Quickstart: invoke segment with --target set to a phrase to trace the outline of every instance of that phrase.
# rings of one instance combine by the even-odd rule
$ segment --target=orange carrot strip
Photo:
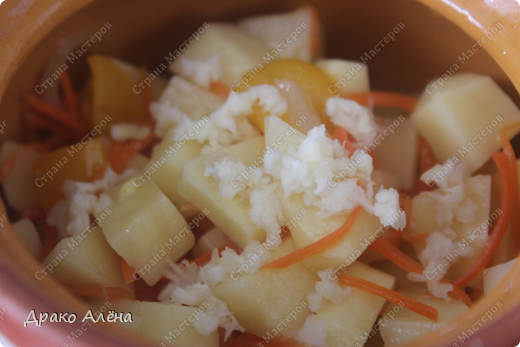
[[[398,241],[401,236],[403,230],[393,229],[391,235],[385,237],[385,239],[389,242],[394,242]]]
[[[271,263],[262,266],[262,269],[271,268],[279,268],[277,269],[285,268],[310,258],[315,255],[319,254],[334,246],[338,242],[346,236],[355,222],[362,208],[360,205],[353,211],[342,226],[335,231],[321,239],[305,247],[299,249]]]
[[[357,102],[362,105],[366,106],[398,108],[411,112],[414,110],[417,104],[417,100],[415,98],[401,94],[389,92],[373,91],[375,92],[368,92],[342,95],[343,97]]]
[[[116,173],[120,174],[124,172],[128,164],[135,156],[146,148],[150,145],[155,141],[155,135],[152,126],[151,128],[150,134],[147,138],[140,140],[134,139],[123,142],[124,141],[112,141],[109,148],[107,157],[112,166],[112,168]]]
[[[24,96],[25,101],[28,106],[35,111],[39,112],[63,124],[73,131],[75,135],[81,138],[88,132],[88,128],[80,121],[73,115],[66,112],[40,99],[34,95],[29,94]]]
[[[363,290],[383,298],[395,304],[401,305],[404,304],[404,308],[424,316],[434,321],[438,321],[438,311],[434,308],[395,291],[392,290],[363,279],[346,275],[339,275],[339,282],[348,286]]]
[[[403,253],[397,248],[387,241],[383,239],[379,238],[370,245],[369,249],[383,255],[395,264],[409,273],[413,273],[422,274],[424,271],[424,267]],[[472,307],[472,302],[464,291],[463,291],[457,286],[453,285],[453,290],[449,295],[465,303],[468,307]],[[444,278],[440,281],[443,283],[452,283],[445,278]]]
[[[211,261],[212,254],[213,252],[212,251],[202,256],[191,261],[191,262],[196,264],[198,267],[202,267]],[[224,246],[219,248],[218,247],[219,257],[220,257],[222,252],[226,247]]]
[[[126,290],[122,288],[118,287],[107,287],[87,286],[67,285],[66,288],[71,292],[75,294],[87,296],[98,297],[103,297],[109,299],[124,299],[133,300],[134,296]]]
[[[74,115],[79,115],[79,97],[73,87],[69,72],[65,70],[59,77],[59,81],[61,86],[65,104],[66,108],[68,112]]]
[[[45,118],[39,114],[31,113],[25,113],[24,117],[26,124],[34,127],[38,129],[44,130],[50,132],[54,134],[59,134],[74,140],[73,134],[71,134],[69,128],[65,127],[60,123],[52,119]]]
[[[512,190],[514,194],[513,213],[511,219],[511,228],[516,231],[514,234],[517,247],[520,249],[520,213],[519,186],[519,181],[518,168],[516,162],[516,156],[512,146],[508,138],[508,132],[512,129],[517,128],[520,124],[520,122],[508,125],[503,128],[501,135],[501,140],[503,151],[507,156],[511,166],[512,172],[514,177]]]
[[[420,164],[420,170],[421,176],[425,172],[432,168],[436,163],[436,159],[432,149],[426,141],[419,135],[419,142]],[[419,177],[412,191],[412,195],[416,195],[422,192],[427,191],[431,191],[432,188],[422,181]]]
[[[354,151],[354,149],[350,140],[348,131],[342,127],[338,127],[333,131],[332,136],[332,138],[337,141],[345,147],[349,152],[349,157],[351,157]]]
[[[460,287],[464,287],[468,284],[484,270],[486,266],[491,260],[499,245],[506,231],[513,212],[513,206],[515,194],[513,190],[514,183],[512,182],[517,178],[513,176],[511,165],[506,154],[500,152],[493,154],[493,159],[498,169],[502,182],[502,187],[500,207],[502,211],[497,220],[489,239],[477,261],[473,265],[463,276],[454,281],[454,284]]]
[[[123,276],[125,283],[125,284],[129,284],[134,282],[135,281],[134,272],[135,274],[135,269],[133,268],[121,257],[120,259],[121,263],[121,267]]]

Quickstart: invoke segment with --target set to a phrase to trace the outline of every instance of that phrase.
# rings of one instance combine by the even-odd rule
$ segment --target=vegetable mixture
[[[122,326],[166,346],[330,346],[397,345],[430,333],[465,313],[481,297],[490,293],[511,269],[520,249],[518,161],[509,140],[520,131],[520,110],[490,77],[463,72],[450,77],[442,87],[419,97],[370,89],[368,67],[362,62],[323,58],[320,20],[314,8],[303,7],[292,12],[244,19],[236,24],[204,23],[197,36],[169,66],[171,77],[106,56],[89,55],[90,77],[81,89],[74,86],[68,71],[61,71],[57,99],[50,93],[23,95],[25,142],[4,141],[0,153],[1,181],[14,232],[42,266],[36,277],[52,276],[94,308],[109,300],[115,312],[133,312],[133,323],[121,322]]]

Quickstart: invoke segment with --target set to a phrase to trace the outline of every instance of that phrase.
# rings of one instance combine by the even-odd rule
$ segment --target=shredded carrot
[[[266,265],[262,266],[262,269],[271,268],[279,268],[277,269],[285,268],[310,258],[325,251],[333,246],[347,235],[362,209],[360,205],[351,213],[343,225],[335,231],[321,239],[305,247],[299,249],[289,254],[288,255]]]
[[[70,75],[68,71],[64,71],[59,77],[59,81],[61,86],[65,104],[66,108],[68,112],[74,115],[79,115],[79,97],[73,87]]]
[[[477,261],[473,265],[463,276],[454,281],[454,284],[459,287],[463,287],[467,285],[485,269],[486,265],[490,262],[500,243],[506,231],[512,215],[515,193],[513,190],[514,182],[518,178],[514,176],[510,161],[508,159],[507,155],[502,152],[498,152],[493,155],[493,159],[498,169],[502,182],[502,186],[500,206],[502,212],[497,219],[490,237]]]
[[[87,286],[67,285],[66,288],[71,292],[75,294],[87,296],[98,297],[103,297],[107,299],[124,299],[133,300],[135,296],[123,288],[117,287],[107,287]]]
[[[394,229],[393,230],[391,235],[385,237],[388,242],[395,242],[399,240],[402,234],[402,230]]]
[[[349,157],[351,157],[354,151],[354,149],[350,140],[348,131],[342,127],[337,127],[333,132],[332,134],[332,138],[337,141],[345,147],[349,152]]]
[[[210,252],[202,256],[191,261],[191,262],[196,264],[198,267],[202,267],[207,264],[211,260],[212,254],[212,252]],[[222,252],[226,247],[224,246],[219,248],[218,249],[218,253],[220,257]]]
[[[395,264],[409,273],[423,274],[424,270],[424,267],[403,253],[389,242],[381,238],[377,238],[369,247],[369,249],[383,255]],[[465,303],[469,307],[473,304],[464,291],[461,290],[458,286],[454,285],[453,290],[449,295]],[[440,281],[443,283],[452,283],[445,278]]]
[[[62,135],[70,139],[74,139],[73,133],[72,135],[69,129],[58,122],[52,119],[45,118],[45,117],[38,114],[27,112],[24,117],[26,124],[38,129],[44,130],[49,132],[52,134],[57,134]]]
[[[153,144],[156,138],[152,126],[151,129],[150,134],[147,138],[140,140],[134,139],[126,141],[112,141],[109,148],[107,157],[109,162],[111,163],[112,168],[116,173],[120,174],[124,172],[129,162],[139,153],[148,147]]]
[[[123,276],[125,283],[125,284],[129,284],[134,282],[135,281],[134,272],[135,274],[135,269],[133,268],[121,257],[120,259],[121,263],[121,267]]]
[[[516,162],[516,156],[512,146],[508,138],[508,132],[511,130],[520,126],[520,122],[516,122],[518,123],[511,124],[504,127],[501,134],[501,140],[503,151],[507,156],[511,166],[512,172],[514,177],[512,189],[514,194],[513,211],[514,211],[511,218],[511,228],[516,231],[514,235],[517,248],[520,249],[520,211],[519,188],[519,181],[518,168]]]
[[[379,107],[400,108],[407,111],[412,112],[415,108],[417,104],[417,100],[415,98],[405,95],[396,93],[388,92],[375,91],[373,92],[368,92],[352,94],[348,94],[342,95],[343,97],[357,102],[362,105],[372,107]]]
[[[230,87],[220,82],[212,82],[210,86],[210,91],[224,99],[227,99],[231,90]]]
[[[34,95],[30,94],[24,96],[25,103],[32,109],[45,115],[48,117],[57,121],[64,125],[73,131],[76,137],[82,138],[88,131],[88,127],[72,114],[50,104]]]
[[[12,175],[12,173],[18,161],[18,157],[19,153],[18,151],[14,151],[2,164],[0,168],[0,182],[4,182],[5,179]]]
[[[395,304],[404,304],[404,308],[424,316],[434,321],[438,321],[438,311],[434,308],[395,291],[366,280],[352,276],[344,275],[339,275],[339,282],[348,286],[363,290],[383,298]]]
[[[436,159],[433,151],[427,142],[419,135],[419,142],[420,164],[420,170],[421,176],[425,172],[432,168],[436,163]],[[431,191],[433,187],[431,187],[421,180],[420,175],[412,191],[412,195],[416,195],[422,192],[427,191]]]
[[[45,259],[51,252],[55,248],[58,243],[58,230],[54,227],[50,226],[44,221],[41,223],[44,236],[44,241],[40,252],[39,259],[41,261],[45,260]]]

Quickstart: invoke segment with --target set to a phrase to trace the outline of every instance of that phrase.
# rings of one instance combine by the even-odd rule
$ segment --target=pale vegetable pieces
[[[211,213],[208,218],[220,229],[235,243],[242,249],[252,240],[264,241],[266,236],[265,231],[259,228],[250,220],[248,212],[251,206],[249,202],[241,199],[237,195],[232,199],[227,199],[221,196],[217,185],[212,178],[204,175],[206,156],[201,156],[184,163],[182,175],[178,187],[180,195],[200,210],[207,208]],[[246,166],[263,157],[263,151],[265,144],[264,137],[259,137],[222,149],[223,152],[229,153],[239,158]]]
[[[186,218],[192,217],[199,212],[188,200],[183,198],[178,191],[178,187],[182,174],[182,168],[184,163],[199,156],[203,146],[198,141],[187,141],[183,144],[174,141],[167,137],[155,148],[149,163],[145,166],[141,177],[144,180],[152,179],[166,196],[172,201],[182,215]]]
[[[506,263],[491,267],[485,270],[483,278],[484,284],[484,294],[489,295],[507,276],[516,264],[518,261],[518,257]]]
[[[218,55],[222,74],[221,81],[226,85],[231,86],[239,82],[243,76],[260,63],[264,62],[261,58],[270,50],[269,46],[259,39],[243,31],[236,26],[227,24],[217,23],[204,23],[207,27],[199,37],[198,42],[188,46],[179,58],[175,60],[170,67],[170,70],[183,76],[188,77],[182,65],[182,59],[196,60],[207,59]]]
[[[429,295],[424,295],[426,287],[413,289],[404,289],[399,292],[412,298],[435,308],[439,314],[439,318],[438,322],[434,322],[418,314],[391,303],[387,308],[383,316],[379,321],[380,331],[386,346],[390,347],[400,345],[411,341],[434,331],[445,325],[450,321],[460,316],[470,309],[462,302],[454,300],[447,302],[443,299],[436,298]]]
[[[36,258],[39,256],[42,247],[38,233],[36,228],[34,224],[29,218],[24,218],[16,222],[11,225],[13,231],[31,255]]]
[[[26,147],[11,141],[5,141],[2,145],[0,152],[0,165],[12,165],[12,168],[8,176],[1,182],[3,191],[8,204],[13,208],[18,211],[34,206],[38,203],[38,187],[35,183],[37,176],[33,169],[33,164],[42,156],[34,148]]]
[[[336,304],[329,302],[316,313],[316,319],[325,321],[327,333],[326,340],[330,347],[356,346],[356,344],[363,345],[370,334],[372,327],[385,303],[385,299],[363,291],[353,288],[349,296],[343,299],[342,303]],[[367,280],[389,289],[393,288],[395,284],[395,278],[392,276],[359,262],[355,262],[346,269],[345,274]],[[330,274],[331,278],[335,278],[335,274]]]
[[[171,202],[161,191],[153,181],[147,181],[137,188],[130,179],[126,184],[114,188],[109,192],[112,202],[110,213],[103,222],[102,228],[108,242],[117,253],[136,271],[138,276],[142,277],[148,285],[154,285],[160,280],[169,260],[175,262],[190,250],[196,242],[193,234],[182,216]]]
[[[123,300],[112,301],[111,309],[117,312],[131,312],[133,322],[123,322],[118,324],[129,330],[140,334],[166,346],[171,344],[176,346],[191,347],[219,347],[219,337],[218,330],[205,336],[198,332],[194,325],[200,319],[201,315],[207,308],[203,306],[197,307],[190,307],[172,304],[166,304],[154,302],[146,302]]]
[[[285,327],[279,335],[284,335],[290,331],[300,328],[304,324],[306,316],[310,313],[306,297],[309,292],[313,290],[316,280],[315,276],[310,273],[300,264],[296,264],[288,268],[280,270],[272,269],[263,269],[253,273],[247,273],[247,268],[240,268],[230,274],[232,278],[225,282],[217,284],[213,289],[214,295],[225,303],[241,325],[249,332],[258,336],[262,336],[269,332],[271,335],[276,329],[277,325],[289,315],[295,316],[285,322]],[[296,249],[291,238],[287,237],[275,253],[271,254],[273,260],[283,257]],[[258,253],[264,251],[259,249]]]
[[[501,148],[499,136],[505,126],[520,122],[520,110],[498,85],[488,76],[466,73],[453,76],[445,82],[444,87],[437,89],[432,93],[424,93],[412,116],[412,120],[419,132],[426,140],[434,152],[439,162],[444,162],[456,156],[466,164],[471,172],[474,172],[490,159],[493,154]],[[520,125],[507,134],[510,139],[520,131]]]
[[[116,252],[111,248],[99,226],[93,229],[89,229],[78,235],[61,240],[43,262],[49,272],[58,279],[63,284],[74,286],[97,287],[119,287],[125,289],[130,292],[133,292],[132,287],[125,284],[121,270],[120,259]]]
[[[368,71],[368,67],[364,64],[360,62],[338,59],[323,59],[316,62],[316,66],[325,71],[330,77],[334,84],[330,85],[328,89],[332,94],[338,91],[342,94],[357,93],[367,92],[370,91],[370,84]]]

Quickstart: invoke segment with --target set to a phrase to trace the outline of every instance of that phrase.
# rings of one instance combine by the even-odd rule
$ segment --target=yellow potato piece
[[[351,294],[338,304],[327,302],[324,307],[320,308],[316,314],[316,318],[325,320],[327,333],[326,340],[330,347],[357,346],[356,343],[362,346],[370,332],[386,300],[380,297],[358,289],[353,288]],[[347,268],[345,274],[351,276],[361,278],[389,289],[393,289],[395,282],[395,278],[360,262],[355,262]]]
[[[503,128],[507,125],[520,122],[520,111],[514,103],[489,76],[483,76],[466,73],[453,76],[445,82],[444,87],[427,91],[423,94],[418,105],[412,115],[412,120],[420,133],[427,141],[439,162],[444,162],[456,155],[474,172],[490,159],[492,155],[501,148],[500,137]],[[508,133],[510,139],[519,132],[520,126]]]
[[[171,202],[161,191],[153,181],[147,181],[137,188],[131,180],[121,186],[115,187],[109,192],[112,202],[110,213],[103,222],[102,228],[108,242],[117,253],[150,285],[154,285],[161,279],[163,272],[167,265],[168,259],[175,262],[190,250],[195,243],[195,238],[182,216]]]
[[[34,168],[37,178],[35,183],[38,187],[39,202],[44,209],[48,211],[60,200],[65,198],[62,188],[65,180],[86,182],[102,178],[106,167],[106,151],[102,140],[97,137],[85,143],[78,143],[74,145],[61,148],[46,154],[34,163]]]
[[[133,293],[132,286],[126,285],[123,278],[120,262],[120,258],[107,242],[100,228],[96,227],[74,236],[66,238],[59,242],[43,262],[46,269],[62,283],[67,285],[82,286],[86,286],[121,287]]]
[[[213,289],[214,295],[225,303],[246,331],[260,337],[267,336],[267,333],[273,334],[279,324],[283,322],[284,327],[282,331],[274,333],[283,335],[292,330],[299,329],[304,323],[307,316],[310,312],[306,297],[307,293],[314,289],[316,277],[312,275],[300,264],[296,264],[288,268],[279,270],[271,269],[259,270],[252,274],[236,271],[231,274],[232,278],[225,282],[217,284]],[[296,249],[291,237],[284,239],[278,250],[272,254],[271,260],[275,260],[290,253]],[[283,320],[289,316],[288,321]]]
[[[370,91],[370,85],[368,69],[367,65],[357,61],[351,61],[339,59],[322,59],[316,62],[316,66],[326,72],[329,77],[334,81],[334,85],[328,87],[330,92],[334,93],[338,91],[342,93],[361,93]]]
[[[197,214],[199,210],[192,206],[189,201],[183,198],[178,191],[178,186],[181,179],[183,164],[188,161],[199,156],[203,145],[196,141],[187,141],[182,145],[174,141],[166,136],[159,145],[154,150],[151,158],[149,162],[135,181],[139,184],[146,180],[152,179],[162,191],[174,204],[182,215],[186,218],[190,218]]]
[[[259,228],[251,222],[248,211],[251,207],[249,201],[243,200],[236,196],[232,199],[226,199],[219,194],[218,187],[213,178],[204,176],[206,156],[201,156],[184,163],[181,179],[178,186],[179,194],[185,199],[194,205],[199,211],[207,208],[210,212],[208,218],[234,242],[241,248],[245,248],[250,241],[255,240],[263,241],[266,237],[265,231]],[[263,152],[265,145],[264,137],[259,137],[222,149],[222,151],[232,154],[239,158],[247,166],[254,162],[261,163],[259,158],[263,158]]]
[[[218,331],[213,332],[205,336],[198,332],[192,323],[200,318],[200,314],[206,309],[202,306],[198,308],[172,304],[166,304],[155,302],[146,302],[123,300],[112,301],[110,309],[119,312],[132,313],[133,322],[118,322],[122,327],[155,341],[166,346],[173,345],[187,347],[219,347],[219,336]]]
[[[506,263],[502,264],[489,268],[484,271],[483,279],[484,283],[484,295],[488,295],[499,285],[502,280],[504,280],[509,273],[518,261],[518,257]]]
[[[91,127],[95,126],[109,114],[112,119],[111,123],[139,121],[146,119],[147,111],[145,101],[142,94],[137,94],[133,89],[136,84],[136,82],[128,72],[128,70],[124,68],[116,61],[112,58],[99,55],[93,55],[88,58],[88,62],[92,73],[93,82],[92,87],[92,112]],[[107,131],[108,127],[104,127],[102,130]]]
[[[379,325],[382,337],[387,347],[400,345],[409,342],[434,331],[446,325],[451,321],[468,311],[469,309],[465,304],[457,300],[453,300],[449,302],[429,295],[424,295],[426,288],[404,289],[399,292],[416,300],[433,307],[439,312],[438,322],[434,322],[423,316],[398,306],[392,303],[388,306],[383,316],[379,321]]]

